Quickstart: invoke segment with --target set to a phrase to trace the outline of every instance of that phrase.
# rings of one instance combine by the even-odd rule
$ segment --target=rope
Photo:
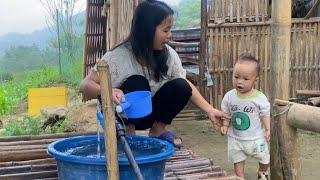
[[[287,112],[287,110],[288,112],[290,108],[293,104],[294,103],[290,103],[286,105],[283,111],[273,114],[274,117],[280,116],[281,115]],[[273,107],[274,105],[274,107],[278,105],[274,104]]]

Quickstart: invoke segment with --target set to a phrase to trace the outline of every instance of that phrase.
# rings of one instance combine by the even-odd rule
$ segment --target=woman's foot
[[[149,132],[149,136],[151,137],[155,137],[160,139],[165,140],[171,143],[176,147],[181,147],[183,143],[182,144],[182,139],[180,137],[176,137],[172,132],[168,131],[167,132],[165,128],[166,126],[167,125],[161,122],[157,122],[157,120],[153,125]]]

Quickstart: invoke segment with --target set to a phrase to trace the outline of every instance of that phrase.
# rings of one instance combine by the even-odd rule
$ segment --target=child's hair
[[[155,80],[159,81],[159,79],[167,74],[168,67],[167,66],[167,62],[169,54],[167,48],[165,48],[159,52],[155,56],[153,47],[154,43],[156,28],[162,21],[168,17],[173,15],[174,11],[165,3],[157,0],[146,0],[139,4],[136,9],[134,13],[132,21],[131,30],[127,40],[131,44],[133,52],[136,58],[139,63],[147,65],[148,70],[150,75],[150,69]]]
[[[260,65],[258,59],[257,59],[249,53],[242,53],[238,58],[237,62],[240,61],[252,62],[256,63],[257,67],[257,73],[259,76],[260,70]]]

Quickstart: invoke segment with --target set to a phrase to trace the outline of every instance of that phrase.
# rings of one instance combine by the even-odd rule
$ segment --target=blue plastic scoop
[[[125,94],[125,102],[121,103],[120,105],[116,106],[116,111],[119,113],[124,112],[125,115],[129,118],[140,118],[144,117],[148,115],[152,112],[152,108],[151,93],[150,91],[135,91],[133,92],[132,92]]]
[[[150,91],[136,91],[125,94],[125,102],[121,103],[121,104],[116,106],[116,112],[120,113],[124,113],[128,118],[133,119],[140,118],[144,117],[148,115],[152,112],[152,108],[151,93]],[[99,111],[97,111],[97,117],[103,128],[104,126],[104,122],[102,113]]]

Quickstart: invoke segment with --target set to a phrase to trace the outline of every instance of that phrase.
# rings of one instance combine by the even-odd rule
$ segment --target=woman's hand
[[[213,108],[211,110],[207,112],[207,114],[211,121],[213,125],[217,125],[221,126],[221,119],[223,119],[223,118],[227,120],[231,119],[230,118],[230,116],[224,113],[223,112]]]
[[[112,99],[115,104],[119,105],[120,103],[125,101],[125,97],[123,92],[122,91],[122,90],[115,88],[113,88],[113,99]]]

